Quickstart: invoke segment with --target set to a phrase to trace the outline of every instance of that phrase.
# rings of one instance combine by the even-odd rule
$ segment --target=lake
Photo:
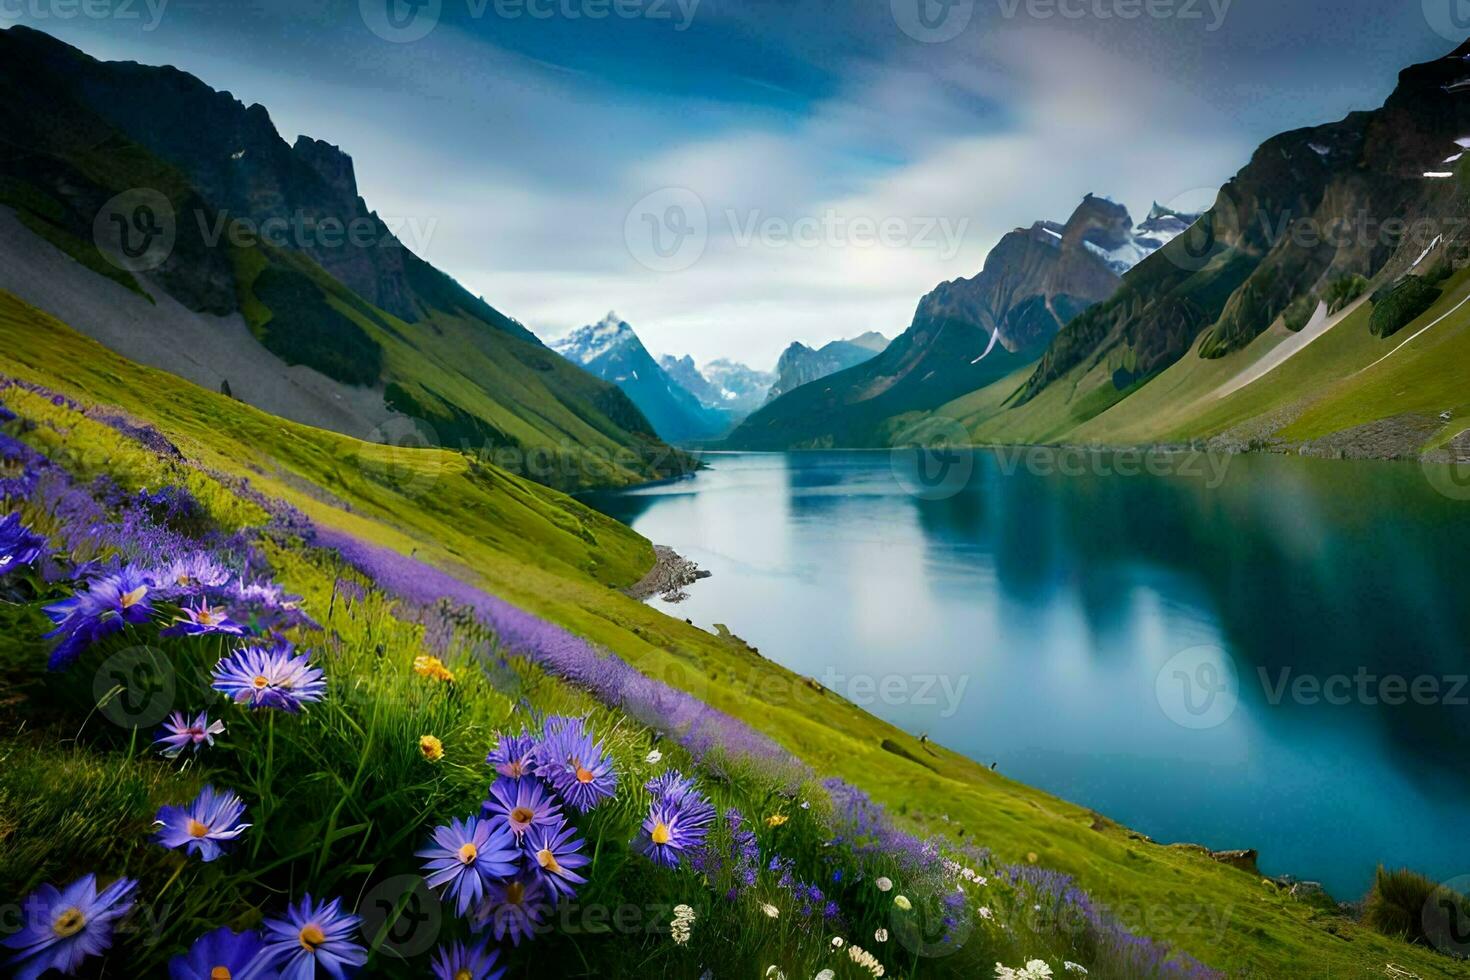
[[[1008,776],[1087,807],[1163,842],[1190,841],[1218,849],[1257,848],[1263,872],[1320,881],[1340,900],[1361,898],[1378,863],[1410,867],[1442,880],[1470,873],[1470,593],[1470,502],[1440,494],[1418,465],[1278,458],[979,449],[939,461],[911,453],[847,452],[707,455],[708,468],[686,481],[588,497],[590,503],[713,572],[679,604],[653,603],[704,628],[721,622],[769,657],[824,684],[908,732],[921,733]]]

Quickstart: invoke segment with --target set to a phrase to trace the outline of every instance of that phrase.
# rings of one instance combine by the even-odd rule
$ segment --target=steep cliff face
[[[1152,226],[1135,230],[1126,207],[1089,194],[1064,225],[1045,220],[1009,233],[992,249],[979,275],[942,284],[922,300],[914,321],[965,320],[996,335],[998,342],[1011,352],[1031,350],[1046,342],[1086,308],[1107,298],[1118,288],[1121,275],[1188,225],[1176,215],[1158,210],[1151,216]]]
[[[1281,134],[1262,144],[1246,167],[1221,189],[1213,207],[1192,227],[1130,273],[1116,296],[1076,319],[1056,337],[1022,392],[1023,402],[1074,370],[1104,367],[1113,387],[1090,400],[1096,412],[1182,357],[1197,343],[1200,356],[1218,357],[1247,346],[1293,303],[1319,297],[1352,276],[1389,281],[1469,243],[1466,199],[1457,175],[1470,133],[1470,48],[1469,44],[1448,57],[1404,70],[1394,93],[1380,110],[1352,114],[1338,122]]]

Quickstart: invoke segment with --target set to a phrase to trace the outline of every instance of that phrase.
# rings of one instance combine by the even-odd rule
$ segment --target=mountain
[[[775,382],[770,387],[766,397],[768,403],[795,389],[871,359],[887,346],[888,340],[876,332],[868,332],[855,339],[833,341],[815,350],[799,342],[792,343],[778,359]]]
[[[597,377],[617,385],[650,421],[660,437],[673,442],[705,439],[724,434],[731,421],[719,410],[708,408],[692,393],[670,376],[649,353],[631,326],[612,311],[599,323],[579,328],[553,343],[552,349]]]
[[[659,360],[659,365],[674,382],[692,394],[705,408],[717,413],[723,420],[719,434],[724,435],[762,404],[765,395],[774,381],[775,375],[756,371],[743,364],[724,358],[708,363],[702,372],[689,355],[679,358],[664,354]]]
[[[723,403],[743,417],[758,409],[765,401],[767,393],[776,380],[775,373],[755,370],[744,364],[727,359],[717,359],[705,365],[702,373],[718,390]]]
[[[1065,384],[1083,420],[1098,414],[1187,355],[1214,360],[1245,349],[1296,303],[1290,322],[1300,326],[1316,301],[1355,288],[1358,277],[1387,285],[1412,270],[1426,271],[1429,252],[1440,255],[1465,242],[1466,202],[1459,163],[1470,132],[1470,45],[1447,57],[1405,70],[1382,109],[1353,113],[1338,122],[1288,132],[1268,140],[1220,191],[1214,205],[1187,234],[1177,237],[1132,272],[1116,296],[1071,323],[1053,342],[1019,394],[1022,405],[1037,398],[1054,385]],[[1436,235],[1409,234],[1414,228],[1435,228]]]
[[[1006,234],[989,254],[977,276],[943,283],[920,300],[910,328],[875,357],[865,350],[859,365],[824,378],[824,384],[780,389],[784,393],[734,431],[727,441],[732,448],[771,449],[810,446],[883,446],[893,434],[894,417],[929,410],[993,382],[1035,359],[1065,324],[1118,289],[1123,272],[1179,235],[1192,219],[1156,206],[1144,223],[1134,227],[1126,207],[1088,194],[1065,223],[1042,221]],[[806,356],[794,346],[786,355]]]
[[[720,407],[723,401],[720,389],[702,374],[691,356],[687,355],[681,358],[676,358],[671,355],[662,355],[658,361],[659,365],[674,382],[691,394],[703,405],[708,408]]]
[[[628,483],[660,475],[667,452],[642,414],[621,391],[556,357],[526,329],[417,256],[398,236],[409,228],[391,227],[358,194],[352,159],[335,146],[306,137],[283,141],[263,106],[245,104],[174,68],[100,62],[42,33],[18,26],[0,31],[0,286],[130,357],[295,420],[367,439],[424,441],[491,454],[524,474],[542,449],[570,463],[531,476],[562,488]]]

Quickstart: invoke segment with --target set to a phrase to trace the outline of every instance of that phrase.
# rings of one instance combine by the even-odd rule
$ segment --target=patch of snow
[[[1441,241],[1444,235],[1440,234],[1430,244],[1411,265],[1410,268],[1416,268],[1430,253]]]
[[[1042,230],[1058,240],[1061,240],[1063,237],[1060,233],[1050,228],[1043,227]]]
[[[1442,163],[1447,164],[1454,163],[1461,159],[1464,155],[1464,152],[1453,155],[1443,160]]]
[[[1329,155],[1331,151],[1330,148],[1318,143],[1313,142],[1308,144],[1309,148],[1320,156],[1325,157]]]
[[[1088,250],[1102,259],[1114,271],[1120,275],[1126,272],[1153,253],[1156,249],[1131,238],[1129,241],[1115,249],[1109,250],[1090,242],[1085,243]]]
[[[1463,149],[1470,149],[1470,136],[1456,138],[1455,143]]]
[[[243,158],[246,154],[246,150],[242,149],[230,155],[230,159],[233,161],[237,161]]]
[[[1442,179],[1451,178],[1455,175],[1453,172],[1443,171],[1427,171],[1423,176],[1430,179]]]

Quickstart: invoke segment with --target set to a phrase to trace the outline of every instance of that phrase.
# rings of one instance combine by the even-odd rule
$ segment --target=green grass
[[[671,681],[776,738],[820,773],[841,776],[896,810],[919,833],[962,834],[1012,862],[1034,855],[1040,865],[1073,874],[1100,904],[1234,976],[1377,977],[1391,961],[1428,977],[1470,974],[1441,956],[1395,942],[1287,897],[1278,888],[1191,851],[1150,843],[1086,810],[1006,779],[938,746],[922,746],[914,739],[732,641],[722,640],[624,597],[611,587],[635,580],[652,559],[649,543],[562,495],[444,451],[391,451],[270,417],[172,377],[128,362],[0,292],[0,340],[4,371],[98,402],[116,404],[159,427],[189,458],[218,471],[249,477],[262,491],[289,501],[320,522],[429,561],[615,651],[647,673]],[[884,746],[885,740],[927,763],[917,766]]]

